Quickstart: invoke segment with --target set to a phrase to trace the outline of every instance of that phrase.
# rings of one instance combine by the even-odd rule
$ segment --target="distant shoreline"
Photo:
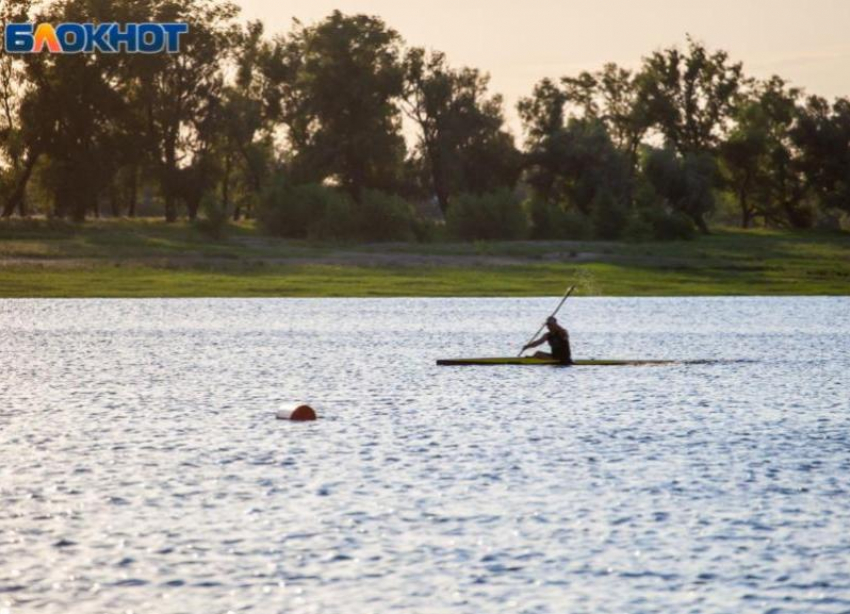
[[[210,240],[189,223],[166,224],[157,219],[91,221],[85,225],[11,220],[0,222],[0,298],[30,297],[318,297],[420,296],[425,297],[534,296],[559,294],[567,283],[577,283],[579,296],[641,296],[850,295],[850,233],[836,233],[722,229],[693,241],[635,243],[582,241],[550,242],[335,244],[280,240],[260,235],[250,223],[233,226],[224,242]]]

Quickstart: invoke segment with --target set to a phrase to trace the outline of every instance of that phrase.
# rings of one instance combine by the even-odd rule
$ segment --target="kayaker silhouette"
[[[552,353],[538,352],[534,355],[535,358],[552,359],[558,360],[564,364],[572,364],[571,351],[568,331],[560,325],[555,317],[549,317],[546,322],[547,332],[538,339],[527,344],[523,349],[523,351],[540,346],[548,342]]]

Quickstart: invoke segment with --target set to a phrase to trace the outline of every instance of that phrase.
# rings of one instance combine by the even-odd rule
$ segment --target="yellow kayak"
[[[458,359],[438,360],[436,365],[443,366],[505,366],[509,365],[516,366],[567,366],[556,360],[528,357],[513,357],[509,358],[478,358]],[[570,366],[655,366],[677,364],[683,364],[679,361],[661,360],[603,360],[575,360]]]

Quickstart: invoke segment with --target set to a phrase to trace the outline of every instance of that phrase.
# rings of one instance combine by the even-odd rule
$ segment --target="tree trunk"
[[[70,215],[73,222],[80,223],[85,221],[89,208],[93,211],[96,209],[93,203],[87,203],[84,195],[78,192],[79,193],[73,194],[68,204],[68,210],[70,210]]]
[[[746,190],[742,188],[739,192],[739,205],[741,209],[741,227],[746,230],[750,227],[752,219],[752,212],[749,207]]]
[[[162,187],[165,209],[165,219],[167,223],[172,223],[177,221],[178,216],[176,186],[175,176],[176,172],[173,166],[167,165],[163,172],[164,178],[162,182]]]
[[[118,195],[118,189],[113,180],[109,185],[108,191],[110,204],[110,213],[113,218],[118,218],[121,214],[120,209],[120,205]]]
[[[709,235],[710,231],[707,224],[704,219],[702,214],[693,214],[691,216],[693,220],[700,232],[704,235]]]
[[[85,206],[81,207],[77,205],[73,205],[71,208],[71,218],[73,222],[80,223],[84,222],[86,219],[86,211]]]
[[[27,202],[26,193],[24,192],[21,197],[18,201],[17,206],[18,211],[18,215],[20,218],[24,218],[28,216],[27,206]]]
[[[805,208],[801,208],[799,200],[795,201],[788,200],[782,204],[786,218],[791,227],[795,229],[807,229],[813,227],[813,216],[809,214]]]
[[[167,223],[172,223],[177,221],[177,191],[179,179],[177,165],[176,142],[176,138],[168,138],[164,148],[165,158],[161,168],[161,185],[165,202],[165,218]]]
[[[38,153],[34,153],[26,158],[21,174],[15,186],[4,205],[2,216],[7,219],[17,210],[22,218],[26,213],[25,196],[26,188],[31,177],[34,168],[40,156]]]
[[[754,213],[751,209],[748,201],[749,189],[752,178],[752,173],[748,170],[745,175],[744,180],[738,191],[738,195],[739,205],[741,209],[742,221],[741,219],[742,228],[747,229],[750,227]]]
[[[226,216],[229,209],[230,187],[230,178],[232,167],[232,161],[231,156],[229,153],[225,155],[225,163],[224,172],[222,180],[222,190],[221,194],[222,198],[222,204],[224,215]]]
[[[177,208],[174,196],[169,190],[164,196],[165,204],[165,219],[167,223],[172,223],[177,221]]]
[[[198,198],[193,195],[186,203],[188,217],[190,221],[195,221],[200,207],[200,198]]]
[[[440,209],[445,217],[449,206],[449,193],[444,176],[443,169],[442,157],[434,146],[429,154],[431,169],[431,173],[434,191],[438,201]]]
[[[134,166],[131,170],[128,189],[129,191],[129,199],[128,216],[135,219],[136,215],[138,180],[138,169]]]

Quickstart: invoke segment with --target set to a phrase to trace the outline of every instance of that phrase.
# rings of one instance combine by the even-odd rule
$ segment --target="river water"
[[[512,355],[558,299],[224,300],[0,300],[0,612],[65,614],[384,613],[828,613],[850,612],[850,298],[570,299],[564,311],[576,358],[711,359],[713,363],[651,367],[436,367],[436,358]],[[314,404],[322,419],[309,425],[277,421],[274,413],[304,401]]]

